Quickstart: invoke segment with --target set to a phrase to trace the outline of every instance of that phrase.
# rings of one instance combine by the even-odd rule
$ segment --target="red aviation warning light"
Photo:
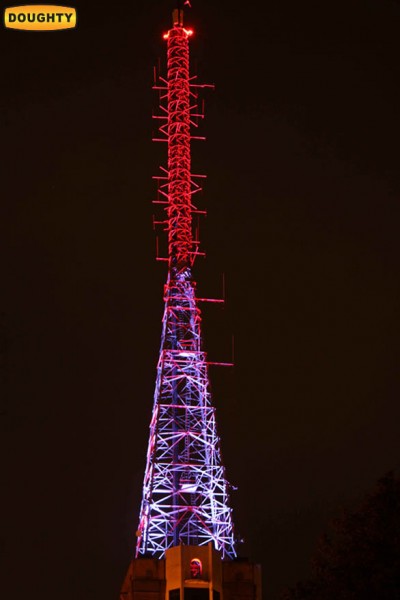
[[[186,29],[184,28],[183,30],[186,34],[188,37],[193,35],[194,33],[195,32],[191,29]],[[169,37],[169,32],[163,34],[163,39],[167,40]]]

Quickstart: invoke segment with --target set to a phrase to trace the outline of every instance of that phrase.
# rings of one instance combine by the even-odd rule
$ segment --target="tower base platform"
[[[261,567],[244,559],[222,560],[219,553],[213,548],[212,542],[206,546],[176,546],[167,550],[164,559],[148,558],[139,558],[131,560],[120,594],[120,600],[261,600]]]

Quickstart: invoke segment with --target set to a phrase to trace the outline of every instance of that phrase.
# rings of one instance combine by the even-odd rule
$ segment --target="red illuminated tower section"
[[[136,558],[132,560],[121,591],[120,600],[261,600],[259,568],[246,561],[237,562],[231,510],[229,502],[229,485],[226,479],[209,387],[208,362],[202,343],[201,318],[192,270],[199,248],[199,240],[194,236],[193,215],[200,212],[193,203],[193,195],[201,189],[191,171],[191,148],[192,132],[200,115],[197,106],[197,90],[202,87],[189,72],[189,41],[192,31],[184,26],[182,8],[174,10],[172,27],[164,37],[167,42],[167,75],[154,86],[160,92],[159,136],[157,140],[167,142],[168,153],[167,166],[158,178],[161,200],[155,201],[165,209],[162,224],[168,236],[168,273],[164,291],[164,310],[160,348],[137,538]]]
[[[193,31],[183,28],[182,11],[175,10],[174,15],[174,26],[165,36],[168,44],[167,57],[167,112],[168,164],[168,202],[167,206],[169,267],[170,274],[174,277],[193,264],[195,254],[192,230],[192,213],[191,194],[192,190],[190,141],[191,109],[190,102],[191,96],[189,76],[189,37]]]

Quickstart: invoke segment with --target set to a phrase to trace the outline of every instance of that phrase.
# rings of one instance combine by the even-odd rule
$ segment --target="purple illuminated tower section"
[[[201,332],[201,318],[192,271],[196,256],[200,254],[199,243],[194,234],[193,216],[200,212],[194,204],[194,194],[200,190],[199,177],[191,173],[191,140],[195,138],[193,131],[202,115],[197,105],[197,93],[202,86],[189,73],[189,39],[193,32],[184,26],[182,9],[178,8],[173,13],[173,25],[165,36],[167,47],[167,77],[159,79],[155,86],[160,95],[159,134],[157,139],[167,143],[168,162],[158,179],[160,198],[156,203],[162,205],[165,210],[162,222],[168,236],[168,274],[164,292],[165,307],[163,316],[161,345],[157,369],[156,382],[137,539],[136,556],[163,558],[167,550],[176,546],[206,546],[211,542],[222,558],[231,559],[236,557],[231,509],[229,503],[229,487],[221,457],[219,437],[216,430],[215,411],[210,398],[207,356],[203,347]]]

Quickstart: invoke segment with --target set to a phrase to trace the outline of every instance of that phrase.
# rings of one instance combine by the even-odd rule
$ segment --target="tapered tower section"
[[[201,332],[201,316],[196,297],[196,285],[192,276],[192,267],[198,251],[198,242],[193,235],[193,212],[192,195],[198,188],[191,173],[191,126],[198,111],[196,104],[196,90],[199,86],[191,80],[189,73],[189,39],[192,31],[184,27],[182,10],[175,10],[173,14],[173,26],[165,36],[167,43],[167,77],[158,87],[166,103],[166,113],[160,115],[162,122],[160,129],[168,144],[168,166],[160,189],[165,199],[166,218],[165,223],[168,235],[168,276],[164,292],[165,310],[148,449],[137,543],[137,555],[153,555],[161,558],[169,547],[180,545],[204,545],[211,542],[223,557],[235,557],[235,552],[231,510],[229,506],[228,489],[215,422],[215,410],[210,399],[207,358],[203,348]]]

